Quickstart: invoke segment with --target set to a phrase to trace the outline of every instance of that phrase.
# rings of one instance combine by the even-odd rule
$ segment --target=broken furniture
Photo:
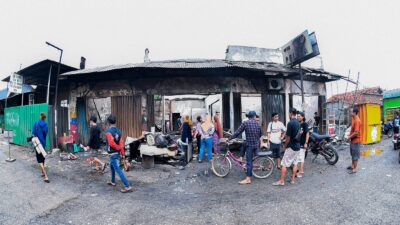
[[[142,166],[146,169],[153,168],[154,166],[154,160],[155,156],[164,156],[173,157],[177,155],[177,150],[172,150],[174,151],[169,150],[166,148],[158,148],[155,146],[150,146],[146,144],[142,144],[139,148],[141,157],[142,157]]]

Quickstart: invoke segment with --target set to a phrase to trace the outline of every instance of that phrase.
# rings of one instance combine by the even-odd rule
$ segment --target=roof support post
[[[301,85],[301,89],[302,105],[302,110],[304,110],[304,105],[305,101],[304,96],[304,92],[303,77],[303,72],[301,66],[301,62],[299,65],[300,71]]]
[[[49,73],[48,78],[47,92],[46,99],[46,103],[49,104],[49,100],[50,90],[51,79],[52,65],[50,65]]]

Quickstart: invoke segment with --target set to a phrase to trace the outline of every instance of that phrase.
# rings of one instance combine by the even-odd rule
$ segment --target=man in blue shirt
[[[285,177],[287,172],[287,167],[293,166],[292,175],[289,183],[294,184],[295,175],[297,171],[297,165],[299,157],[300,149],[300,140],[301,134],[300,129],[300,125],[296,117],[298,111],[293,107],[290,111],[290,121],[287,126],[286,139],[284,146],[285,152],[283,158],[281,162],[282,169],[281,170],[281,176],[278,181],[273,183],[274,186],[283,186]]]
[[[392,133],[397,134],[399,133],[400,123],[400,119],[399,112],[397,111],[393,114],[395,114],[393,121],[393,130],[394,132]]]
[[[246,179],[239,182],[239,184],[251,184],[251,180],[253,165],[253,156],[256,152],[257,150],[260,146],[260,141],[262,134],[262,129],[260,125],[255,119],[257,115],[255,111],[251,111],[246,115],[249,119],[248,120],[243,122],[241,125],[229,139],[230,140],[231,140],[237,137],[244,131],[245,131],[246,139],[246,145],[245,147],[246,151],[247,171],[246,175]]]
[[[48,131],[48,127],[45,121],[46,119],[46,115],[43,111],[40,115],[40,120],[34,123],[32,130],[32,135],[38,138],[40,142],[44,149],[46,146],[46,138]],[[47,174],[45,170],[45,159],[43,155],[38,153],[39,152],[35,151],[37,160],[38,164],[39,163],[42,173],[42,177],[44,178],[44,182],[48,183],[50,182],[48,178]]]

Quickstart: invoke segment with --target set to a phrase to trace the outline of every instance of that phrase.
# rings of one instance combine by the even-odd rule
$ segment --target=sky
[[[215,0],[154,0],[139,1],[115,0],[111,1],[95,0],[41,0],[9,1],[1,0],[0,8],[0,79],[18,70],[45,59],[58,60],[59,52],[45,44],[46,40],[64,49],[63,63],[79,68],[80,56],[86,57],[86,68],[118,64],[143,62],[144,48],[149,48],[151,61],[190,58],[224,58],[226,47],[230,45],[242,45],[269,48],[279,48],[306,29],[316,34],[325,70],[345,76],[355,80],[360,72],[360,87],[380,86],[385,89],[400,88],[400,77],[397,68],[400,63],[400,45],[396,44],[400,39],[400,1],[337,0],[333,1],[309,0],[278,1],[266,0],[259,1]],[[335,94],[345,91],[346,81],[327,83],[328,95]],[[319,65],[320,59],[312,59],[308,65]],[[355,89],[355,85],[349,85],[347,89],[351,91]]]

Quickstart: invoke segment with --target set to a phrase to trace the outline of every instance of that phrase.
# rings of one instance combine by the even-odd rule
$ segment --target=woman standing
[[[196,127],[194,133],[194,135],[192,135],[196,138],[197,142],[197,145],[198,153],[200,152],[201,142],[201,136],[198,130],[201,129],[202,121],[201,115],[196,118],[197,122]]]
[[[201,136],[201,146],[199,156],[199,163],[201,163],[204,156],[204,151],[206,147],[207,149],[207,155],[208,161],[211,161],[212,159],[212,136],[214,133],[214,127],[211,120],[211,116],[206,116],[204,123],[201,125],[199,130],[198,131]]]
[[[46,138],[48,131],[48,127],[45,121],[46,119],[46,115],[43,111],[41,114],[40,112],[40,120],[34,123],[34,125],[32,131],[32,135],[38,138],[43,148],[47,147],[46,146]],[[35,151],[38,164],[40,165],[43,179],[44,177],[44,182],[49,183],[50,183],[45,168],[45,157],[41,154],[40,154],[36,151]]]
[[[213,135],[213,144],[214,154],[219,154],[220,152],[220,146],[219,144],[220,140],[223,136],[223,130],[221,125],[220,120],[218,115],[214,115],[214,125],[215,131]]]

